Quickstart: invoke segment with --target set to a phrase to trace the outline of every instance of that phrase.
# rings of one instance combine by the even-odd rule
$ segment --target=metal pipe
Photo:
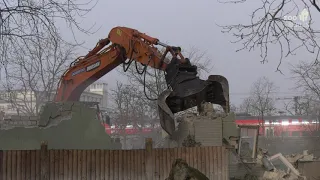
[[[163,47],[167,47],[170,46],[166,44],[159,41],[158,40],[157,44],[163,46]]]

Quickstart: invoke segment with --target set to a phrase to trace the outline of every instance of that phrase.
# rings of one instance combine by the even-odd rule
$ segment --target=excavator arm
[[[124,27],[115,27],[109,33],[108,37],[99,41],[94,49],[89,52],[85,57],[81,57],[72,62],[68,70],[63,75],[60,81],[55,101],[59,102],[64,101],[78,101],[82,92],[91,84],[121,64],[131,63],[133,61],[137,61],[145,66],[149,66],[156,69],[165,70],[169,61],[165,58],[168,52],[182,63],[186,62],[180,51],[180,47],[172,47],[162,43],[157,39],[144,34],[136,30]],[[164,54],[161,54],[155,45],[165,46],[166,50]],[[125,61],[129,58],[129,62]],[[110,44],[111,46],[105,47]]]
[[[142,64],[145,68],[150,67],[165,71],[165,78],[169,88],[158,97],[158,103],[160,120],[162,128],[170,135],[175,131],[175,123],[173,115],[175,113],[199,105],[204,102],[210,102],[221,105],[225,111],[229,112],[229,91],[227,79],[222,76],[216,75],[212,75],[205,81],[200,79],[197,75],[197,67],[191,64],[188,58],[185,58],[181,53],[181,48],[167,45],[156,38],[151,37],[134,29],[123,27],[115,27],[110,32],[107,38],[100,40],[97,44],[86,56],[76,59],[70,66],[62,76],[58,86],[55,98],[55,102],[79,101],[80,96],[85,89],[91,84],[121,64],[129,65],[134,61]],[[155,46],[157,45],[164,46],[165,52],[161,53]],[[166,58],[168,53],[171,54],[171,60]]]

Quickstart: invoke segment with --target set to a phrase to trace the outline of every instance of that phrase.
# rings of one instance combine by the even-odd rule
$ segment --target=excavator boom
[[[175,131],[175,124],[173,114],[180,111],[199,105],[203,102],[210,102],[221,105],[227,111],[229,111],[229,102],[228,82],[223,76],[211,76],[205,81],[200,79],[197,75],[197,67],[191,64],[189,59],[184,57],[181,53],[181,48],[168,45],[159,41],[159,39],[151,37],[134,29],[123,27],[115,27],[110,32],[107,38],[100,40],[97,44],[86,56],[78,58],[70,64],[70,66],[62,76],[58,86],[55,98],[55,102],[79,101],[81,93],[91,84],[121,64],[128,65],[127,67],[134,61],[142,64],[145,68],[150,67],[164,71],[167,84],[169,88],[158,97],[158,103],[160,120],[162,128],[170,135]],[[165,50],[164,54],[159,51],[156,45],[164,46]],[[168,52],[172,56],[171,60],[166,58]]]

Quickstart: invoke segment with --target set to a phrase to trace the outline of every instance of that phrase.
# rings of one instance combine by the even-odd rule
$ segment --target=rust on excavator
[[[174,114],[192,107],[197,106],[204,102],[209,102],[221,105],[227,113],[229,110],[229,89],[227,79],[219,75],[210,75],[207,80],[202,80],[198,77],[197,70],[197,66],[191,64],[189,59],[184,57],[181,53],[181,48],[168,45],[152,37],[133,29],[125,27],[115,27],[110,32],[107,38],[100,40],[94,48],[86,55],[75,60],[65,72],[62,76],[58,86],[54,104],[43,107],[45,108],[53,107],[54,111],[64,112],[64,108],[67,112],[67,107],[63,105],[58,105],[67,102],[79,101],[80,96],[85,89],[91,84],[118,66],[122,64],[125,71],[132,62],[141,63],[144,67],[144,73],[146,72],[146,68],[149,67],[165,71],[165,78],[168,88],[158,98],[158,107],[160,120],[162,128],[170,135],[175,131],[175,127]],[[42,125],[45,126],[49,120],[56,118],[62,118],[60,113],[50,111],[50,109],[44,109],[41,118],[44,119]],[[161,53],[155,45],[165,46],[165,52]],[[167,54],[172,56],[171,60],[166,58]],[[128,65],[126,69],[124,65]]]

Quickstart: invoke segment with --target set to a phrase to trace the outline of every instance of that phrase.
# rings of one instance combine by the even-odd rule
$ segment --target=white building
[[[91,102],[91,101],[95,102],[99,102],[100,104],[99,103],[100,110],[106,111],[107,110],[108,102],[108,96],[107,83],[101,82],[102,81],[98,81],[92,84],[85,90],[80,99],[80,101]],[[97,101],[91,99],[94,98],[98,98]]]
[[[9,92],[4,92],[0,93],[0,111],[4,111],[6,115],[15,115],[19,114],[21,115],[23,114],[21,110],[19,110],[18,106],[23,106],[23,108],[29,108],[28,112],[36,112],[35,107],[36,109],[36,105],[34,93],[30,92],[25,93],[22,91],[14,91],[16,92],[7,93]],[[80,101],[87,102],[99,102],[99,107],[101,111],[106,111],[108,103],[107,102],[108,98],[107,89],[107,83],[100,82],[96,82],[91,85],[81,94]],[[11,95],[11,99],[15,99],[13,104],[9,101],[10,97]],[[14,105],[17,104],[19,105]]]

